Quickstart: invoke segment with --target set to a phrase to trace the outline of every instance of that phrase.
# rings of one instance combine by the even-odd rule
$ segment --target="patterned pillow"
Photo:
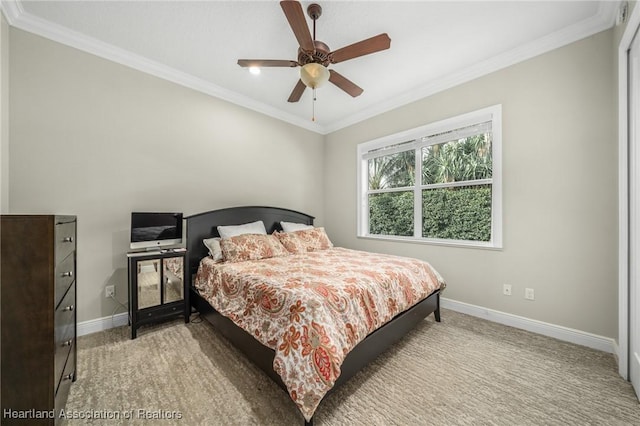
[[[290,255],[287,250],[274,235],[249,234],[245,234],[226,239],[221,239],[220,244],[225,261],[230,262],[237,262],[249,260],[256,260]]]
[[[274,233],[281,243],[290,253],[294,254],[305,253],[307,250],[303,243],[299,239],[295,232],[278,232]]]
[[[323,227],[286,233],[277,233],[276,235],[284,247],[290,252],[294,254],[328,249],[334,246],[328,237]]]

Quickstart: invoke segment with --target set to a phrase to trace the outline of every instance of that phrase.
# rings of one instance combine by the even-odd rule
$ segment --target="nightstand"
[[[128,260],[129,292],[129,308],[131,331],[131,339],[136,338],[138,328],[144,325],[181,316],[185,317],[185,323],[189,323],[190,307],[188,298],[189,294],[187,286],[185,260],[187,253],[185,249],[172,249],[149,252],[131,252],[127,254]]]

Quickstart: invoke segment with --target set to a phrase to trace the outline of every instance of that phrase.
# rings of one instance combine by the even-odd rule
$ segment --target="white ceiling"
[[[567,44],[613,26],[620,2],[614,1],[318,1],[324,12],[317,22],[317,39],[325,42],[333,50],[383,32],[389,33],[391,49],[330,66],[365,90],[361,96],[352,98],[330,83],[317,90],[315,109],[316,121],[312,122],[312,92],[307,88],[299,103],[288,103],[287,99],[298,79],[298,68],[265,68],[258,77],[237,65],[237,59],[297,59],[297,42],[277,1],[28,1],[2,0],[3,11],[10,25],[29,31],[244,106],[308,129],[325,134],[493,71]],[[304,11],[312,1],[302,3]]]

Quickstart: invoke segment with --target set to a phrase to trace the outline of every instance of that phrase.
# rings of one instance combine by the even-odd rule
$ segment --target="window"
[[[385,239],[396,239],[445,244],[502,248],[501,217],[501,106],[498,105],[358,145],[358,236]]]

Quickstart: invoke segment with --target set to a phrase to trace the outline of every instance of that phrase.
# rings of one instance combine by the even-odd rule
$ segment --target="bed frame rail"
[[[370,334],[353,348],[346,357],[341,367],[341,373],[333,387],[325,396],[331,393],[347,381],[390,347],[399,341],[429,315],[433,312],[436,322],[440,322],[440,290],[436,291],[408,310],[399,314],[390,321]],[[273,362],[276,352],[265,346],[252,336],[240,328],[232,321],[215,310],[196,290],[192,288],[190,298],[193,307],[242,353],[264,372],[280,387],[288,393],[287,389],[280,377],[273,369]],[[312,426],[313,419],[309,422],[305,421],[305,425]]]

